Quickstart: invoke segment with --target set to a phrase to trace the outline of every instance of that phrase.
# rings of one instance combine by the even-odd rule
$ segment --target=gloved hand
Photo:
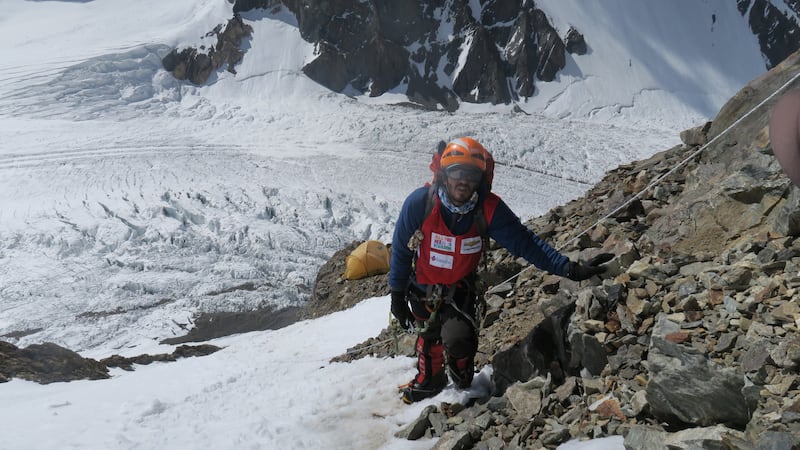
[[[406,299],[406,295],[404,291],[393,291],[391,293],[391,311],[393,315],[397,320],[402,328],[406,330],[411,330],[413,327],[414,319]]]
[[[595,275],[605,272],[606,268],[601,265],[613,259],[614,255],[610,253],[602,253],[592,258],[585,263],[573,262],[571,260],[567,277],[568,278],[574,281],[580,281],[588,279]]]

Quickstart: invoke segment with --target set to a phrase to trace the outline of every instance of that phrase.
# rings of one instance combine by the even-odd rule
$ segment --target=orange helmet
[[[467,137],[463,137],[451,141],[446,147],[441,156],[441,168],[445,169],[450,166],[460,164],[473,166],[478,168],[484,173],[486,169],[486,156],[488,153],[482,145],[472,138]]]

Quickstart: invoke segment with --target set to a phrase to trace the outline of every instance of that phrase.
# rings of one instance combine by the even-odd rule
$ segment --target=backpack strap
[[[407,245],[408,249],[412,251],[412,272],[416,272],[416,264],[418,256],[418,250],[421,241],[424,237],[421,229],[422,223],[424,223],[431,214],[434,204],[434,197],[436,194],[436,188],[437,184],[429,184],[426,199],[425,212],[419,228],[412,234]]]
[[[434,197],[436,194],[438,184],[434,183],[428,187],[428,192],[426,198],[425,213],[422,222],[424,222],[430,215],[432,211],[434,204]]]
[[[488,228],[488,223],[485,214],[484,214],[482,202],[476,206],[474,213],[474,219],[483,243],[483,251],[485,252],[488,248],[489,243]]]
[[[482,241],[481,260],[485,272],[488,268],[487,254],[490,243],[488,232],[488,223],[483,208],[482,202],[476,206],[474,213],[474,219]]]

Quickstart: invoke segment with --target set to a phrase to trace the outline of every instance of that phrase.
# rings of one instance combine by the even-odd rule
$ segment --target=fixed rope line
[[[639,198],[666,178],[698,155],[761,107],[794,82],[800,77],[800,72],[799,72],[750,110],[735,121],[707,143],[702,146],[681,161],[671,169],[655,179],[641,190],[610,212],[563,244],[557,247],[556,250],[560,251],[567,246],[600,224],[613,216],[624,208],[628,206],[635,200]],[[517,278],[525,272],[533,267],[530,265],[516,274],[497,285],[487,290],[487,294],[494,293],[499,286],[510,282]]]
[[[385,344],[393,341],[393,338],[389,338],[384,340],[383,340],[364,347],[349,350],[344,353],[346,355],[350,355],[355,354],[377,347],[381,346]]]
[[[277,359],[269,360],[270,363],[280,363],[291,364],[300,363],[309,364],[326,363],[330,362],[332,358],[319,358],[317,359]],[[393,338],[389,338],[364,347],[351,349],[338,356],[355,355],[361,352],[390,343]]]

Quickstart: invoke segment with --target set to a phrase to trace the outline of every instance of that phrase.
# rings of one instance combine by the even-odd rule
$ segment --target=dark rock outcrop
[[[800,16],[800,3],[795,0],[788,0],[784,2],[786,7],[791,9],[794,15],[780,9],[767,0],[737,0],[737,5],[740,12],[747,19],[751,29],[758,39],[766,64],[767,69],[774,67],[782,61],[789,55],[800,49],[800,25],[797,21],[797,17]]]
[[[492,0],[483,4],[481,12],[471,11],[471,2],[463,0],[438,4],[408,0],[385,2],[350,0],[332,0],[316,2],[307,0],[236,0],[233,7],[234,16],[222,32],[219,26],[206,37],[217,37],[217,43],[207,49],[176,49],[164,58],[164,67],[178,77],[201,85],[217,70],[226,65],[231,72],[242,57],[241,43],[253,31],[241,21],[240,14],[253,10],[285,7],[295,15],[302,38],[316,45],[317,57],[303,68],[304,74],[335,92],[355,92],[377,97],[391,90],[403,90],[409,100],[425,108],[455,110],[460,102],[500,104],[535,95],[535,81],[552,81],[566,63],[566,46],[541,10],[531,1]],[[574,28],[570,32],[571,48],[578,54],[585,51],[586,45],[582,35]]]
[[[734,368],[724,368],[707,358],[701,350],[681,346],[683,337],[680,324],[671,321],[661,314],[656,320],[651,336],[647,360],[649,372],[651,376],[646,388],[647,398],[652,413],[659,421],[677,426],[710,426],[718,424],[730,425],[736,428],[744,428],[751,418],[750,414],[755,408],[756,404],[749,404],[744,394],[745,377],[742,371]]]
[[[164,339],[159,343],[173,345],[191,342],[200,342],[229,335],[254,331],[271,330],[279,329],[297,322],[300,318],[302,313],[301,309],[297,307],[276,308],[272,307],[264,307],[252,311],[242,312],[227,312],[205,313],[201,314],[195,318],[192,328],[185,335]]]
[[[303,68],[304,74],[335,92],[355,92],[375,97],[390,91],[404,92],[411,102],[425,108],[455,110],[461,102],[504,104],[535,95],[537,82],[551,82],[565,66],[567,53],[578,56],[586,54],[589,48],[583,34],[572,26],[561,39],[543,11],[537,8],[534,1],[489,0],[480,2],[481,11],[472,11],[473,2],[462,0],[447,2],[332,0],[234,0],[234,17],[224,26],[219,26],[204,37],[217,42],[198,48],[175,49],[163,59],[164,67],[180,79],[187,79],[196,84],[203,84],[217,71],[223,68],[235,73],[235,65],[241,62],[245,41],[253,31],[241,19],[240,14],[255,10],[272,10],[285,7],[295,15],[301,37],[317,47],[316,57]],[[771,68],[800,47],[800,27],[797,22],[800,7],[796,0],[786,0],[786,9],[781,9],[767,0],[737,0],[738,8],[759,40],[766,68]]]
[[[206,83],[214,72],[223,68],[235,74],[235,66],[242,61],[244,53],[242,49],[243,41],[252,34],[252,27],[244,23],[239,15],[234,15],[224,27],[220,25],[210,32],[206,34],[205,38],[215,38],[215,43],[209,47],[174,49],[163,58],[162,62],[166,70],[171,72],[177,79],[188,80],[194,84],[199,85]]]
[[[538,376],[550,376],[554,382],[559,384],[563,383],[566,377],[564,370],[575,369],[570,366],[571,353],[567,338],[566,328],[575,306],[574,304],[568,304],[553,313],[535,327],[527,337],[505,349],[499,351],[493,355],[493,379],[496,392],[502,393],[515,382],[526,381]]]
[[[36,344],[20,349],[9,343],[0,341],[0,381],[7,381],[14,377],[44,384],[60,381],[70,381],[84,379],[89,379],[93,380],[109,378],[107,367],[95,360],[88,358],[84,358],[75,352],[51,343]]]
[[[123,357],[117,354],[99,361],[91,358],[84,358],[75,352],[53,343],[34,344],[22,349],[0,340],[0,383],[9,381],[13,378],[19,378],[43,384],[81,380],[96,380],[109,378],[108,367],[119,367],[126,370],[133,370],[133,364],[145,365],[154,362],[170,362],[180,358],[207,355],[219,351],[219,347],[207,344],[196,346],[181,345],[170,354],[149,355],[145,354],[132,357]]]
[[[180,345],[170,354],[158,354],[154,355],[144,354],[132,357],[123,357],[119,355],[113,355],[98,361],[108,367],[118,367],[130,371],[134,370],[134,364],[139,365],[147,365],[156,362],[172,362],[180,358],[204,356],[214,353],[222,348],[209,344],[197,345],[199,346]]]
[[[573,27],[571,27],[568,31],[564,39],[567,52],[571,54],[582,55],[587,54],[588,48],[584,37],[578,30]]]

